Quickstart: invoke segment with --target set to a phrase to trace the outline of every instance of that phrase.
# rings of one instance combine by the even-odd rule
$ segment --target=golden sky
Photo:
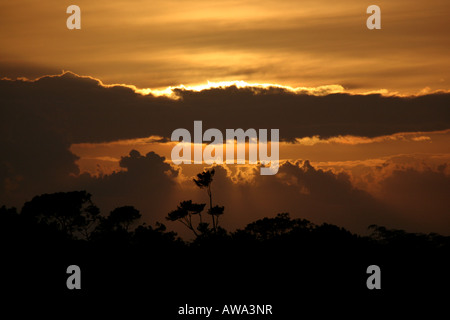
[[[254,0],[220,0],[214,1],[198,0],[110,1],[102,0],[92,1],[80,0],[75,2],[50,0],[44,2],[19,0],[0,3],[0,76],[33,78],[46,74],[55,74],[65,70],[96,77],[107,83],[126,83],[142,88],[162,88],[179,84],[194,85],[214,81],[243,80],[252,83],[274,83],[296,87],[310,87],[337,84],[352,92],[383,90],[405,94],[449,89],[450,52],[450,2],[446,0],[412,0],[364,2],[357,0],[342,1]],[[381,9],[382,30],[366,29],[366,7],[376,3]],[[66,7],[76,3],[81,9],[81,30],[67,30],[66,25]]]
[[[192,177],[203,169],[202,165],[172,166],[169,160],[174,143],[157,137],[168,138],[176,128],[192,128],[193,120],[204,120],[204,128],[280,128],[280,170],[276,176],[260,176],[254,167],[243,165],[217,166],[216,184],[218,201],[226,205],[225,227],[236,228],[259,218],[285,212],[316,222],[329,222],[361,232],[371,223],[420,231],[436,231],[449,235],[450,141],[450,78],[450,2],[446,0],[359,1],[231,0],[75,1],[57,0],[44,1],[19,0],[0,3],[0,149],[0,204],[19,206],[36,194],[85,188],[94,194],[94,200],[105,210],[132,203],[142,210],[146,222],[163,221],[165,216],[180,200],[202,201],[204,195],[192,186]],[[381,30],[368,30],[366,9],[371,3],[381,7]],[[81,8],[81,30],[68,30],[66,8],[73,3]],[[170,98],[151,95],[170,87]],[[226,83],[222,87],[207,82]]]

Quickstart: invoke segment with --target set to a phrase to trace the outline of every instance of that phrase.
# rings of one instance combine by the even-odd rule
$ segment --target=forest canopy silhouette
[[[211,206],[206,212],[211,216],[211,223],[203,222],[201,214],[205,207],[206,203],[194,203],[190,200],[181,202],[174,211],[168,213],[167,220],[171,222],[180,221],[191,231],[206,231],[199,234],[194,232],[195,238],[189,241],[182,240],[175,232],[167,231],[165,225],[160,222],[155,222],[156,227],[152,227],[140,222],[141,214],[134,206],[127,206],[117,207],[106,215],[101,213],[100,209],[91,200],[92,195],[85,191],[73,191],[39,195],[24,204],[21,210],[4,206],[0,207],[0,214],[2,229],[2,242],[14,245],[16,240],[22,240],[27,239],[31,245],[49,237],[56,237],[67,241],[96,243],[108,235],[127,235],[124,239],[127,244],[132,244],[131,239],[146,232],[157,234],[168,239],[174,243],[190,246],[198,244],[199,239],[207,238],[211,241],[219,240],[236,241],[250,241],[263,243],[290,238],[294,239],[301,235],[297,240],[316,239],[323,243],[330,241],[328,245],[336,245],[336,241],[344,241],[393,246],[403,246],[410,249],[424,247],[448,249],[450,242],[450,237],[432,233],[427,234],[410,232],[373,225],[368,226],[371,232],[369,236],[362,236],[352,233],[345,229],[332,224],[325,223],[317,225],[305,219],[292,219],[288,213],[280,213],[272,218],[262,218],[250,223],[243,228],[231,232],[219,227],[218,216],[224,214],[225,206]],[[211,174],[215,171],[206,171],[198,177],[207,180],[206,187],[212,183]],[[199,216],[197,228],[194,228],[193,216]],[[313,241],[308,244],[315,245]]]
[[[169,223],[180,222],[196,236],[191,240],[184,240],[159,221],[152,226],[142,222],[139,210],[131,205],[118,207],[105,214],[93,203],[91,194],[83,190],[39,195],[24,204],[21,210],[1,206],[0,211],[0,241],[5,249],[3,255],[7,278],[4,284],[11,292],[26,292],[40,298],[62,294],[59,298],[72,294],[63,290],[64,274],[60,272],[73,262],[88,272],[83,278],[84,297],[113,297],[126,291],[128,299],[142,299],[156,296],[163,301],[159,306],[161,312],[186,301],[187,296],[206,301],[214,296],[216,302],[229,298],[228,292],[234,291],[234,298],[246,299],[250,296],[259,299],[269,299],[274,303],[289,304],[300,294],[304,301],[322,299],[329,294],[336,301],[349,295],[360,299],[368,294],[364,284],[366,266],[376,263],[388,271],[383,276],[384,290],[381,296],[389,299],[402,291],[412,295],[425,290],[431,294],[437,293],[436,286],[449,280],[446,271],[450,266],[447,258],[450,252],[450,238],[435,233],[421,234],[374,225],[368,226],[371,232],[368,236],[360,236],[336,225],[325,223],[318,225],[302,218],[293,218],[287,213],[279,213],[275,217],[258,219],[237,230],[228,231],[219,225],[219,216],[227,214],[226,206],[213,205],[211,187],[215,171],[203,171],[193,182],[200,188],[206,190],[209,207],[206,212],[210,220],[201,215],[205,211],[206,203],[195,203],[187,199],[166,215]],[[287,283],[296,288],[297,296],[290,296],[283,287]],[[30,274],[26,268],[32,264],[34,273]],[[142,293],[143,288],[156,288],[146,292]],[[291,310],[285,306],[284,312]]]

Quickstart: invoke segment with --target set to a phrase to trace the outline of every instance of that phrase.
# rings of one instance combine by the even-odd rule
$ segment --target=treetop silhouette
[[[193,182],[201,189],[206,189],[209,200],[209,208],[207,212],[211,217],[212,221],[212,229],[209,228],[209,224],[203,221],[201,214],[207,204],[201,204],[193,203],[192,200],[183,201],[178,205],[176,210],[170,212],[166,218],[168,221],[178,221],[182,223],[198,237],[199,233],[204,235],[209,233],[210,231],[217,232],[219,227],[219,216],[224,213],[224,206],[213,206],[212,197],[212,191],[211,186],[215,172],[214,168],[210,170],[206,170],[201,173],[197,174],[197,178],[193,178]],[[192,218],[194,214],[199,216],[199,220],[196,227],[194,227]]]
[[[94,205],[91,200],[91,195],[85,191],[73,191],[71,192],[61,192],[36,196],[30,201],[25,203],[22,209],[21,214],[25,217],[34,220],[39,223],[43,223],[54,226],[59,230],[67,234],[71,237],[80,236],[88,239],[91,233],[100,219],[100,209]]]
[[[189,229],[193,232],[195,236],[198,236],[196,229],[198,230],[198,227],[194,228],[192,221],[192,215],[198,215],[200,220],[199,225],[203,224],[201,216],[201,213],[206,205],[207,204],[201,204],[193,203],[191,199],[187,201],[182,201],[177,207],[177,209],[169,213],[166,219],[170,221],[179,221],[185,225]]]

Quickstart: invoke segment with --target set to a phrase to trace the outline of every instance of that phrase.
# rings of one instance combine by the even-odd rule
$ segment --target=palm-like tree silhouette
[[[201,212],[203,211],[206,204],[201,204],[193,203],[191,199],[187,201],[182,201],[177,207],[177,209],[169,213],[166,219],[170,221],[179,221],[185,225],[189,229],[193,232],[195,236],[198,236],[197,232],[192,223],[192,216],[198,214],[200,219],[200,224],[202,224]]]
[[[211,170],[207,170],[197,175],[197,179],[193,179],[194,183],[201,189],[206,189],[209,198],[210,206],[208,212],[212,218],[212,226],[215,233],[217,230],[219,220],[219,216],[223,214],[224,210],[223,206],[213,206],[212,201],[212,195],[211,186],[215,172],[214,168]]]
[[[168,221],[178,221],[182,223],[196,235],[194,236],[198,236],[197,230],[202,234],[210,233],[210,230],[217,232],[219,221],[219,216],[223,214],[224,210],[224,206],[213,206],[211,186],[215,172],[213,168],[212,170],[206,170],[196,176],[198,177],[193,179],[194,183],[201,189],[206,189],[209,199],[209,208],[207,212],[212,217],[212,229],[209,229],[209,224],[203,222],[201,214],[207,204],[201,204],[193,203],[192,200],[184,201],[180,202],[176,210],[171,211],[166,218]],[[195,214],[199,216],[199,222],[196,228],[194,227],[192,218]]]
[[[203,188],[207,190],[207,193],[209,197],[210,203],[210,210],[212,207],[212,199],[211,184],[213,180],[213,177],[215,173],[215,169],[210,170],[212,171],[207,170],[199,174],[197,174],[197,179],[193,178],[194,183],[200,188],[203,189]]]

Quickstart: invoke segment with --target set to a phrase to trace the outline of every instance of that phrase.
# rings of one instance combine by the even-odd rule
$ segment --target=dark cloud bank
[[[1,125],[0,130],[1,159],[0,164],[0,203],[19,206],[36,194],[77,189],[85,189],[94,194],[94,199],[104,211],[120,205],[134,205],[141,210],[147,222],[162,221],[168,211],[174,209],[179,201],[189,199],[206,202],[206,194],[194,188],[182,188],[174,179],[181,173],[164,162],[163,158],[153,153],[142,155],[134,151],[122,159],[121,166],[128,170],[96,178],[85,174],[78,176],[77,157],[69,151],[70,144],[85,142],[100,142],[159,135],[168,138],[175,128],[192,129],[194,120],[202,120],[204,128],[278,128],[282,139],[289,140],[299,137],[318,135],[324,137],[348,134],[371,137],[407,131],[430,131],[450,128],[450,94],[435,94],[409,98],[336,94],[321,97],[295,94],[279,89],[244,89],[230,88],[205,90],[201,92],[179,91],[180,100],[138,95],[128,88],[118,86],[110,88],[101,87],[97,81],[67,73],[61,76],[45,77],[35,82],[0,80]],[[290,212],[293,216],[306,218],[318,223],[325,222],[334,223],[362,233],[369,224],[381,224],[418,231],[450,233],[449,201],[445,194],[450,188],[450,179],[443,170],[434,172],[398,171],[383,181],[387,201],[381,201],[364,191],[355,188],[346,174],[336,174],[314,168],[307,161],[284,164],[276,176],[261,176],[257,173],[252,181],[232,182],[224,169],[218,167],[214,185],[215,201],[227,208],[222,223],[231,229],[265,216],[272,216],[279,212]]]

